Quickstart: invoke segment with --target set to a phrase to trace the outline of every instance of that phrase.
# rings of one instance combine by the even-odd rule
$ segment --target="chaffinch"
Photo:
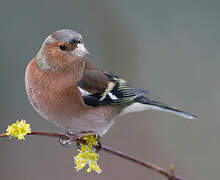
[[[88,52],[84,45],[83,37],[78,33],[71,30],[63,29],[50,34],[45,40],[40,50],[28,65],[26,70],[25,81],[27,94],[32,105],[43,117],[61,127],[68,130],[78,130],[81,132],[86,132],[91,131],[100,135],[105,134],[112,125],[116,116],[132,112],[141,111],[149,109],[169,112],[190,119],[196,118],[196,116],[176,109],[159,102],[151,100],[146,97],[147,91],[140,89],[130,87],[126,81],[111,73],[98,69],[85,59]]]

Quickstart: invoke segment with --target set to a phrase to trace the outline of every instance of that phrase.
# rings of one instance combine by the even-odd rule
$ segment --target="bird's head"
[[[62,29],[64,30],[59,30],[49,35],[45,40],[39,52],[36,57],[39,66],[43,69],[53,68],[57,68],[67,66],[74,62],[75,61],[84,59],[84,57],[88,54],[89,54],[87,50],[84,45],[83,37],[78,33],[72,30],[66,29]]]

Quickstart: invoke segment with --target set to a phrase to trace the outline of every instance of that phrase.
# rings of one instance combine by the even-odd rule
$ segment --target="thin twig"
[[[152,169],[167,177],[170,177],[170,175],[167,171],[163,169],[158,166],[148,163],[145,162],[139,159],[137,159],[129,155],[116,150],[114,150],[108,147],[104,146],[102,146],[103,150],[105,150],[105,151],[118,156],[122,158],[127,159],[134,162],[135,163],[140,164],[138,165],[144,166],[148,168]]]
[[[184,179],[178,176],[175,176],[173,173],[166,170],[156,165],[152,164],[148,162],[143,161],[129,155],[121,152],[117,150],[115,150],[111,148],[106,146],[102,146],[102,150],[111,154],[115,155],[124,159],[130,160],[131,161],[135,163],[148,168],[164,176],[170,180],[184,180]],[[33,131],[27,135],[37,135],[53,137],[65,139],[69,139],[69,137],[68,136],[64,134],[48,132],[36,131]],[[0,138],[3,138],[8,136],[5,134],[0,134]],[[71,139],[74,141],[75,141],[80,137],[76,136],[77,137]]]

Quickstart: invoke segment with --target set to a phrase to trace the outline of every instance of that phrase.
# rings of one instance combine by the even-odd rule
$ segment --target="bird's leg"
[[[72,145],[72,138],[70,138],[76,134],[74,133],[69,130],[67,130],[67,132],[63,135],[67,136],[63,138],[64,137],[60,137],[59,139],[59,143],[63,146],[68,148],[69,147]]]
[[[75,132],[70,129],[67,129],[67,133],[64,135],[69,138],[59,138],[59,143],[65,147],[70,147],[72,145],[72,141],[76,141],[77,146],[79,147],[79,145],[83,140],[81,138],[88,135],[94,134],[94,132],[88,131],[79,131]]]

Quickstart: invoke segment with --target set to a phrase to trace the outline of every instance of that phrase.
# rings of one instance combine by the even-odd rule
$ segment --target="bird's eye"
[[[61,50],[66,51],[68,50],[68,47],[65,45],[61,45],[59,46]]]

